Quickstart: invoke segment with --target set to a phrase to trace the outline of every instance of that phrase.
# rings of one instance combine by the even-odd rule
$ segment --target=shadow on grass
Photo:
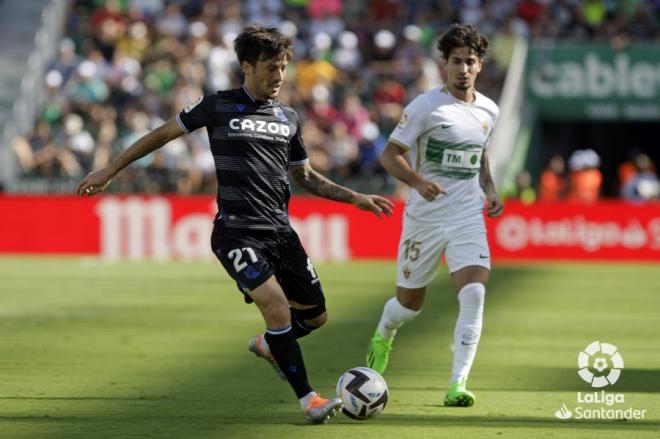
[[[500,390],[555,391],[579,391],[584,392],[604,390],[610,392],[660,393],[660,369],[623,369],[619,380],[612,386],[601,389],[593,389],[577,375],[576,369],[569,368],[524,367],[510,368],[510,375],[516,379],[508,379],[504,376],[497,386],[482,386],[481,390]]]
[[[577,429],[608,429],[645,430],[657,430],[660,426],[660,422],[656,421],[597,420],[565,420],[561,421],[550,417],[521,417],[499,416],[458,416],[445,414],[456,409],[439,407],[440,413],[426,416],[397,414],[388,414],[378,419],[385,425],[414,425],[418,427],[422,426],[438,426],[451,427],[462,426],[474,428],[482,427],[521,428],[537,428],[560,429],[564,428]]]
[[[523,367],[507,366],[507,375],[499,374],[497,378],[485,380],[488,384],[480,385],[478,390],[532,391],[564,391],[587,392],[604,390],[610,392],[660,393],[660,369],[624,369],[619,380],[612,386],[600,389],[591,388],[589,384],[580,379],[575,369],[568,368],[534,367]],[[420,390],[433,389],[434,386],[418,386],[397,387],[403,390]],[[480,375],[486,377],[495,373],[485,370]]]
[[[111,401],[115,400],[120,401],[129,401],[152,400],[159,400],[168,399],[168,396],[164,395],[162,396],[153,396],[149,397],[145,396],[125,397],[107,397],[99,396],[83,397],[79,396],[61,397],[35,396],[24,397],[22,396],[14,396],[0,397],[0,400],[23,400],[27,401],[34,400],[60,400],[83,401],[92,401],[97,400],[104,401],[106,400]]]

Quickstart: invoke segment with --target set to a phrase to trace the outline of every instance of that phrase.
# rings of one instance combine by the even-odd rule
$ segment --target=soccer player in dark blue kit
[[[95,194],[104,190],[116,174],[129,164],[161,147],[171,140],[202,127],[207,127],[218,183],[217,199],[219,211],[215,219],[211,242],[213,251],[231,277],[235,280],[247,303],[255,302],[266,324],[265,334],[253,337],[249,342],[249,350],[270,363],[282,378],[289,381],[310,423],[323,423],[341,408],[340,399],[322,399],[310,386],[298,340],[325,323],[327,316],[323,291],[315,270],[290,223],[287,212],[290,195],[289,176],[305,190],[320,197],[353,204],[360,209],[372,212],[378,216],[391,215],[393,204],[388,200],[376,195],[365,195],[333,183],[311,168],[302,140],[301,125],[296,111],[277,100],[292,52],[292,42],[274,28],[254,25],[243,30],[235,40],[235,50],[245,79],[241,88],[204,96],[180,112],[177,116],[138,140],[103,169],[90,173],[78,184],[77,193],[82,196]]]

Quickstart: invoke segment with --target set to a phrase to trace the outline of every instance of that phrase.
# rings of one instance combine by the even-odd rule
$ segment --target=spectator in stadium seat
[[[641,153],[637,148],[631,148],[628,152],[628,156],[626,161],[622,162],[617,168],[617,175],[619,192],[622,192],[623,188],[635,175],[637,173],[635,161],[636,157]]]
[[[400,1],[396,0],[369,0],[367,8],[368,8],[369,18],[371,19],[370,23],[374,23],[378,26],[384,28],[392,28],[397,21],[404,19],[404,13],[405,15],[404,7]]]
[[[538,22],[541,18],[545,11],[546,7],[544,3],[536,0],[523,0],[518,3],[517,8],[517,12],[518,16],[527,22],[531,26]]]
[[[362,129],[365,124],[370,122],[370,116],[368,111],[362,103],[358,95],[353,92],[349,92],[344,97],[339,116],[339,120],[347,126],[351,135],[357,139],[361,139],[363,133]]]
[[[300,88],[302,93],[311,93],[312,89],[318,84],[327,86],[331,85],[338,75],[337,69],[332,64],[321,57],[321,53],[317,50],[312,50],[309,57],[295,64],[297,69],[295,78],[296,86]]]
[[[48,177],[56,177],[58,173],[57,151],[52,142],[51,129],[50,124],[44,120],[39,120],[34,131],[29,137],[18,136],[12,140],[11,147],[17,159],[22,171],[26,175]]]
[[[359,153],[358,143],[355,137],[349,135],[348,128],[344,123],[338,122],[333,125],[331,131],[330,136],[326,139],[332,167],[338,176],[349,177],[351,168],[357,161]]]
[[[343,8],[342,0],[307,0],[307,10],[310,17],[317,19],[326,16],[340,16],[342,12]],[[299,1],[294,3],[302,3]]]
[[[187,21],[185,16],[181,12],[181,6],[174,1],[166,6],[163,16],[159,17],[156,22],[156,27],[160,33],[169,36],[178,38],[183,36],[187,27]]]
[[[531,175],[528,171],[524,170],[518,174],[515,179],[515,187],[508,193],[504,193],[503,196],[506,199],[516,199],[525,204],[531,204],[535,202],[537,197],[536,192],[532,184],[532,179]]]
[[[569,159],[569,169],[570,167],[568,201],[584,203],[594,203],[599,199],[602,182],[602,175],[599,169],[600,163],[600,158],[594,150],[590,149],[577,150],[572,153]]]
[[[95,143],[93,138],[89,131],[85,128],[85,122],[79,114],[71,113],[66,116],[64,120],[64,133],[63,144],[73,155],[80,169],[80,174],[88,172],[92,169],[92,165],[94,161],[95,151]],[[72,176],[79,176],[75,174]]]
[[[644,201],[656,199],[660,198],[660,180],[656,173],[655,166],[649,156],[645,154],[638,154],[635,158],[635,173],[622,188],[621,195],[624,199],[634,201]]]
[[[379,158],[386,143],[386,140],[375,123],[370,121],[362,125],[359,146],[358,168],[355,173],[359,175],[380,173],[382,174],[384,170],[380,164]]]
[[[590,35],[595,34],[605,21],[608,14],[608,6],[604,0],[583,0],[580,5],[578,16],[585,25]]]
[[[82,105],[92,103],[104,103],[109,96],[109,90],[107,85],[104,80],[100,77],[97,65],[92,60],[85,60],[79,66],[76,73],[68,83],[65,91],[68,98],[73,102]]]
[[[68,38],[63,38],[60,42],[58,48],[58,54],[56,59],[49,67],[49,71],[56,71],[61,75],[60,80],[60,84],[66,84],[68,81],[76,71],[81,60],[79,56],[75,52],[75,46],[72,40]]]
[[[539,190],[539,201],[547,201],[552,202],[559,201],[565,198],[568,187],[565,162],[561,155],[553,155],[548,164],[542,172],[540,177]]]

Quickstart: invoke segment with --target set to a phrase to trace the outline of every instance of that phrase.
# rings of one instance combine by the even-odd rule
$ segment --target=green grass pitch
[[[389,404],[380,417],[361,423],[340,415],[324,426],[307,426],[292,391],[278,378],[267,364],[247,352],[247,338],[265,329],[256,308],[244,304],[234,285],[217,262],[109,263],[92,259],[32,258],[0,258],[0,438],[340,438],[419,438],[656,437],[660,428],[660,270],[657,265],[591,264],[496,265],[487,292],[484,332],[469,384],[478,397],[473,408],[445,408],[441,406],[450,370],[452,333],[458,304],[444,267],[431,286],[422,315],[399,331],[386,377],[390,390]],[[322,329],[301,341],[312,385],[323,394],[332,395],[337,378],[348,368],[363,365],[364,354],[385,300],[393,294],[394,264],[387,262],[357,262],[317,266],[328,299],[329,321]],[[625,393],[625,406],[646,409],[646,420],[558,420],[553,415],[564,402],[569,409],[576,407],[576,393],[591,390],[577,375],[577,353],[595,339],[617,345],[626,363],[620,379],[609,391]]]

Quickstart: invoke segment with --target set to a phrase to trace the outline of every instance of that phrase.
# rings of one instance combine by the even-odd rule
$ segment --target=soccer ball
[[[382,412],[386,405],[388,398],[388,388],[386,382],[380,374],[372,369],[364,367],[351,368],[339,378],[336,389],[337,395],[343,402],[342,412],[347,416],[353,419],[360,420],[364,420],[373,417]]]

